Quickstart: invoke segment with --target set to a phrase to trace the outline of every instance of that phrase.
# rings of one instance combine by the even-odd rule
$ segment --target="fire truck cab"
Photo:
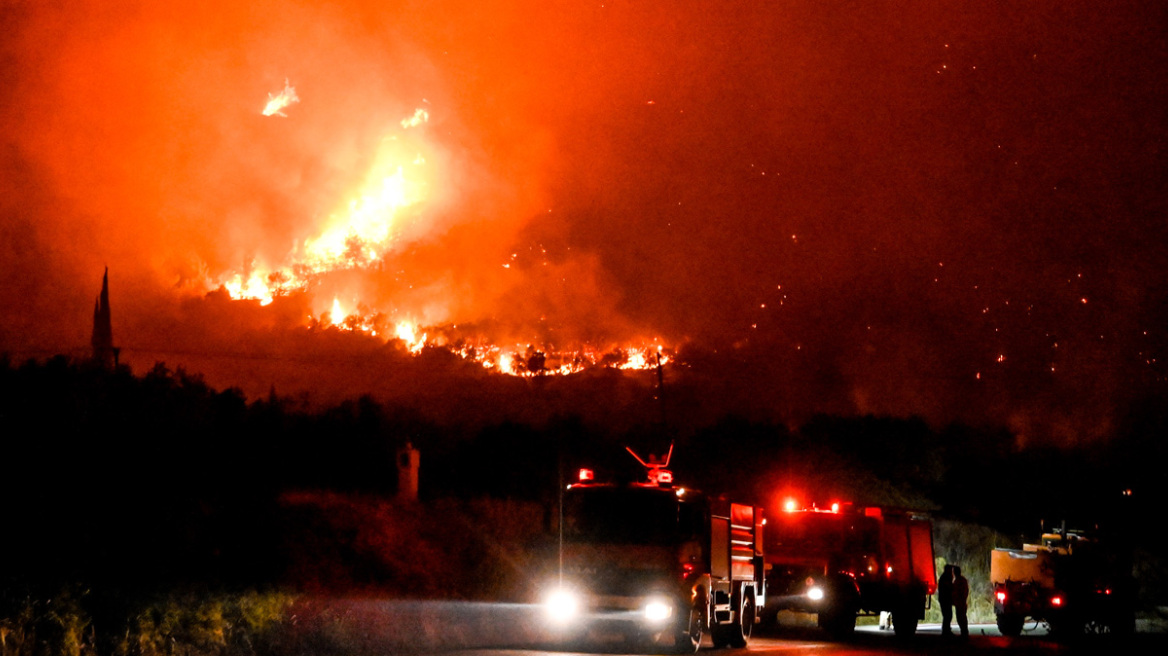
[[[580,481],[567,487],[563,497],[561,571],[559,580],[550,585],[544,602],[550,620],[564,639],[585,639],[618,634],[647,649],[689,653],[696,651],[708,631],[715,646],[745,647],[764,603],[762,509],[715,498],[673,484],[670,471],[651,466],[648,481],[628,484],[602,483],[591,480],[591,473],[582,469]]]
[[[782,512],[773,513],[767,536],[766,553],[768,597],[765,615],[772,619],[782,610],[816,614],[819,625],[835,637],[845,636],[853,631],[858,614],[891,613],[894,629],[898,636],[913,635],[935,588],[935,578],[931,521],[922,514],[906,510],[875,507],[855,507],[850,504],[834,504],[828,509],[786,507]]]

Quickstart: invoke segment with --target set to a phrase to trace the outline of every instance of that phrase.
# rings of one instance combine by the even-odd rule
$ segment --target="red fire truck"
[[[834,636],[840,637],[852,633],[858,614],[891,613],[894,630],[899,637],[913,635],[935,589],[935,578],[931,520],[921,513],[900,509],[833,504],[829,509],[786,507],[780,512],[772,514],[767,534],[766,553],[768,598],[764,614],[771,619],[784,610],[817,614],[818,624]]]
[[[585,639],[616,634],[633,640],[642,648],[686,653],[696,651],[708,630],[715,646],[745,647],[764,603],[763,509],[708,496],[673,484],[667,456],[663,463],[641,462],[648,468],[648,480],[626,484],[596,482],[589,470],[580,470],[579,481],[567,487],[563,500],[560,578],[550,586],[544,603],[550,619],[565,638]]]

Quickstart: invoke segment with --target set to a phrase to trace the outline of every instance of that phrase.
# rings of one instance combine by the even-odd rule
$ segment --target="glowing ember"
[[[291,104],[299,102],[299,98],[296,93],[294,88],[286,80],[284,89],[276,96],[269,94],[269,99],[265,107],[262,112],[264,116],[288,116],[281,111]]]

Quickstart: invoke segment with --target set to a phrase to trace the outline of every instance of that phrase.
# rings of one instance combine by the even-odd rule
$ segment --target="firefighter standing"
[[[953,569],[953,578],[952,599],[956,613],[956,617],[962,638],[969,638],[967,612],[969,589],[969,585],[967,580],[961,573],[960,567],[955,566]]]
[[[936,590],[937,598],[942,616],[941,635],[946,636],[951,635],[951,623],[953,611],[953,598],[954,588],[953,565],[945,565],[939,578]]]

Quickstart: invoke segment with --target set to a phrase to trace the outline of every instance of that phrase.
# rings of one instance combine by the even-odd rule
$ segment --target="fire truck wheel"
[[[746,646],[752,633],[756,612],[753,591],[746,594],[735,592],[734,599],[738,611],[734,622],[722,625],[715,625],[711,627],[711,633],[715,647],[721,648],[725,647],[742,648]]]
[[[1024,617],[1020,615],[1012,613],[1002,613],[997,616],[997,626],[1000,632],[1003,636],[1016,637],[1021,634],[1024,624]]]
[[[738,629],[731,637],[731,646],[737,648],[742,648],[746,646],[751,636],[756,619],[756,613],[757,611],[753,591],[747,591],[739,607],[738,620]]]
[[[704,635],[705,619],[705,612],[701,601],[696,601],[690,611],[687,625],[683,627],[674,640],[674,652],[678,654],[691,654],[696,652],[700,647]]]
[[[1084,632],[1089,635],[1101,635],[1110,633],[1110,626],[1108,623],[1095,619],[1084,622]]]
[[[908,638],[913,636],[916,632],[919,620],[919,611],[917,606],[910,602],[901,605],[900,607],[893,610],[893,627],[895,635],[899,638]]]

